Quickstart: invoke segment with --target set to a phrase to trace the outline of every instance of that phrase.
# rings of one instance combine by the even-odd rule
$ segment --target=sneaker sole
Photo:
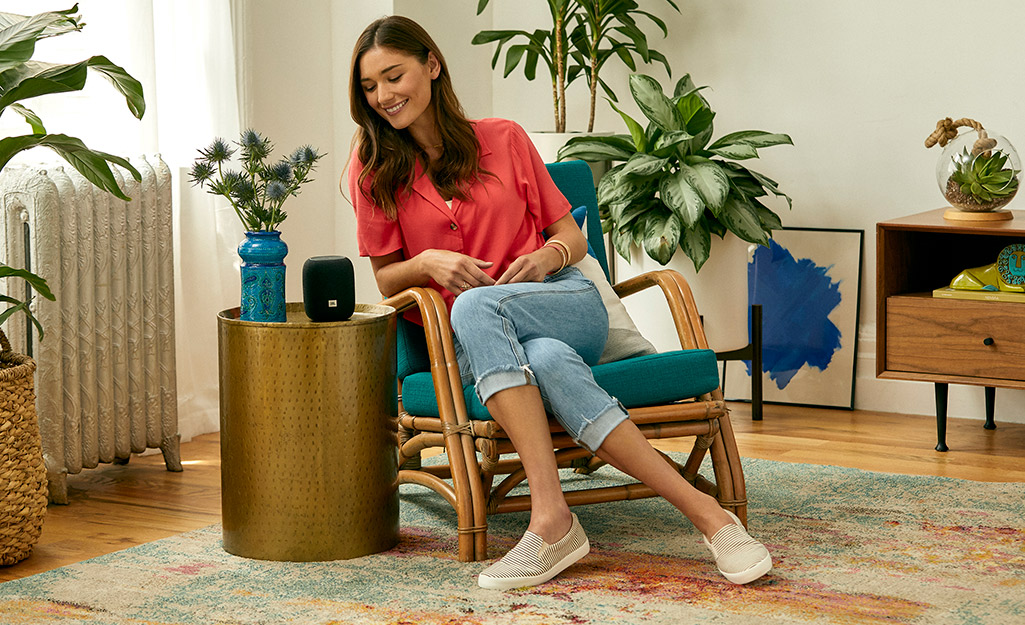
[[[493,590],[506,590],[523,587],[534,586],[548,581],[582,558],[589,553],[589,541],[585,540],[584,544],[568,554],[547,571],[539,575],[510,578],[494,578],[482,575],[478,576],[478,584],[481,588]]]
[[[766,557],[755,565],[744,571],[737,573],[727,573],[720,570],[720,573],[729,581],[735,584],[741,585],[749,583],[761,577],[770,571],[772,567],[771,555],[767,555]]]

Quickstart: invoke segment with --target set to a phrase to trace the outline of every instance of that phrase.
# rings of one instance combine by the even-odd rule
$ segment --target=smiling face
[[[423,63],[415,56],[386,47],[376,46],[366,51],[359,60],[360,85],[369,106],[389,123],[394,129],[408,129],[418,141],[434,133],[434,112],[432,102],[432,81],[440,74],[440,63],[432,53],[428,53],[427,63]]]

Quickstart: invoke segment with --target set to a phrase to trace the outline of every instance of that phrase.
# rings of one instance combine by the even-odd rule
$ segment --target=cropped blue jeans
[[[546,277],[544,281],[478,287],[464,292],[456,298],[451,313],[451,322],[456,338],[455,347],[464,386],[473,382],[479,400],[484,404],[496,393],[511,388],[530,384],[538,387],[546,410],[552,414],[577,443],[593,452],[597,450],[611,431],[628,417],[625,408],[594,381],[590,366],[599,362],[608,334],[608,317],[597,288],[575,268],[567,267],[560,272]]]

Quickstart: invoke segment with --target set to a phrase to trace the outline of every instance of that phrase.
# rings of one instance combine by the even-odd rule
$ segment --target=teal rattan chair
[[[461,386],[446,308],[439,293],[429,288],[412,288],[383,301],[401,312],[418,307],[424,327],[399,319],[397,371],[399,393],[400,483],[424,485],[442,495],[456,511],[460,561],[486,559],[488,515],[530,509],[530,495],[509,495],[526,478],[512,445],[470,387]],[[746,523],[747,500],[741,463],[719,382],[716,356],[708,347],[690,288],[677,271],[661,270],[639,276],[613,286],[621,298],[651,287],[659,287],[667,299],[682,349],[596,365],[592,368],[596,381],[627,407],[630,417],[649,439],[696,437],[690,455],[681,466],[668,458],[689,481],[712,496]],[[608,276],[591,168],[579,160],[548,165],[550,174],[574,207],[587,206],[586,230],[595,256]],[[549,419],[558,465],[587,474],[603,463],[575,444],[554,419]],[[566,492],[570,506],[656,496],[649,487],[638,484]],[[442,448],[448,462],[421,467],[421,453],[432,448]],[[711,481],[697,474],[705,455],[710,455],[713,474]]]

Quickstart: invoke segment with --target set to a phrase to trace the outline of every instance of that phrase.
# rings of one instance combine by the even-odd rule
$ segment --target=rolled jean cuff
[[[501,391],[516,387],[528,385],[537,386],[537,382],[528,366],[514,368],[500,367],[487,372],[475,383],[475,390],[482,405],[486,405],[491,396]]]
[[[577,442],[593,453],[597,451],[609,434],[621,423],[629,419],[627,412],[620,402],[614,398],[613,402],[592,421],[585,423],[578,436]]]

